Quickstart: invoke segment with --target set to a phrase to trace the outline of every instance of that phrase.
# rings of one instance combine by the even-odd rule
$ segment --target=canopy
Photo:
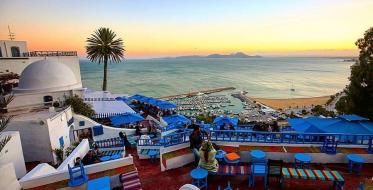
[[[341,115],[337,117],[344,119],[348,121],[368,121],[369,119],[353,114],[344,114],[346,115]]]
[[[140,95],[136,94],[136,95],[130,97],[130,98],[128,99],[135,100],[148,104],[158,107],[158,108],[163,110],[176,108],[178,106],[170,102],[153,98]]]
[[[174,125],[178,126],[187,124],[191,123],[191,120],[186,117],[182,115],[177,114],[175,115],[165,116],[161,118],[169,125]]]
[[[373,122],[368,121],[364,119],[359,118],[361,119],[355,120],[359,117],[351,117],[347,116],[348,120],[346,120],[344,116],[340,116],[335,118],[331,118],[311,117],[307,118],[289,119],[288,121],[292,128],[298,132],[319,133],[333,133],[356,134],[373,134]]]
[[[123,124],[128,124],[137,122],[145,120],[144,119],[141,115],[137,114],[129,113],[128,114],[124,114],[116,116],[111,117],[110,119],[112,124],[116,126],[119,126]]]
[[[288,119],[288,122],[295,131],[305,133],[323,133],[325,132],[321,130],[317,127],[313,125],[301,118],[295,118],[293,119]]]
[[[237,126],[238,122],[238,118],[233,117],[221,116],[220,117],[216,117],[213,122],[215,124],[219,126],[222,125],[226,124],[230,124],[234,126]]]
[[[117,115],[128,113],[135,113],[135,111],[122,101],[91,101],[87,103],[89,103],[93,106],[92,107],[96,114],[96,118],[103,118],[112,116]]]

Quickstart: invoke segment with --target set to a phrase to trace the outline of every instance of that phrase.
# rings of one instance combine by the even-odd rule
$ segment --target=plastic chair
[[[337,147],[339,142],[335,140],[335,137],[331,137],[333,138],[329,138],[325,139],[325,140],[322,147],[321,148],[321,152],[329,154],[336,154],[337,152]]]
[[[79,186],[87,182],[88,181],[88,177],[85,173],[85,170],[83,164],[80,162],[79,166],[74,167],[72,168],[68,163],[68,169],[70,178],[68,182],[68,186],[72,187]]]
[[[276,179],[278,183],[279,184],[280,184],[282,177],[283,160],[268,160],[268,174],[267,179],[268,177],[267,183],[269,186],[269,179],[272,177]]]
[[[264,162],[256,162],[251,165],[251,175],[249,177],[249,185],[250,187],[254,187],[255,185],[255,177],[263,177],[264,179],[264,183],[265,189],[267,189],[267,185],[268,169],[267,164],[264,160]]]

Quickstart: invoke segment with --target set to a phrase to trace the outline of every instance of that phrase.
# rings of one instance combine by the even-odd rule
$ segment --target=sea
[[[346,62],[344,58],[316,57],[263,57],[259,58],[202,58],[194,59],[190,58],[182,59],[173,58],[157,59],[127,59],[119,63],[115,63],[109,64],[108,77],[108,89],[113,93],[127,94],[131,95],[136,94],[140,94],[153,97],[159,97],[209,89],[223,87],[235,87],[237,91],[246,91],[248,96],[254,97],[273,98],[286,98],[313,97],[331,95],[342,90],[349,83],[348,78],[350,74],[350,67],[354,62]],[[102,85],[103,69],[103,64],[93,63],[86,59],[80,59],[80,63],[83,86],[91,89],[100,90]]]

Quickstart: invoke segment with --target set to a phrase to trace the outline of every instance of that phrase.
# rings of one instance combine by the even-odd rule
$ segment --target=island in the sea
[[[196,55],[179,56],[175,57],[165,57],[163,58],[172,59],[182,59],[199,58],[260,58],[263,56],[255,55],[248,55],[244,53],[240,52],[236,52],[238,53],[226,54],[211,54],[206,56]]]

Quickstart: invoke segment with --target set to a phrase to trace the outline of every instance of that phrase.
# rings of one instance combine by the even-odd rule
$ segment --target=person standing
[[[189,137],[190,144],[190,148],[192,151],[194,155],[195,159],[194,163],[196,164],[194,165],[198,165],[200,156],[199,155],[199,150],[203,141],[202,135],[199,127],[195,127],[197,128],[194,128],[192,133]]]

